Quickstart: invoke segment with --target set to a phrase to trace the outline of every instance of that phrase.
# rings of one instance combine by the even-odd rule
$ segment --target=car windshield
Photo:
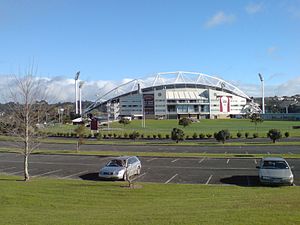
[[[287,164],[285,163],[287,162],[281,161],[264,161],[262,168],[265,169],[287,169],[289,168]]]
[[[112,160],[105,166],[112,167],[123,167],[123,165],[124,165],[122,160]]]

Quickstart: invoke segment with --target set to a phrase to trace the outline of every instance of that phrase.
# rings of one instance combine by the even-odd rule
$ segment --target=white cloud
[[[233,14],[226,14],[222,11],[220,11],[215,14],[205,23],[205,27],[210,28],[221,25],[226,24],[228,24],[234,22],[236,18]]]
[[[75,80],[61,77],[46,78],[40,77],[42,85],[46,87],[48,97],[47,101],[51,103],[56,102],[74,102],[75,94],[74,81]],[[89,81],[85,82],[82,91],[82,99],[85,100],[95,101],[98,93],[100,97],[114,88],[133,79],[123,79],[122,81],[100,80],[93,81]],[[281,84],[277,85],[268,85],[267,80],[265,83],[265,96],[275,96],[273,95],[281,96],[285,95],[287,96],[291,96],[296,94],[300,94],[300,76],[298,76]],[[247,84],[239,82],[233,81],[229,82],[235,85],[249,96],[257,97],[261,95],[260,93],[261,87],[259,82],[256,84]],[[0,76],[0,89],[3,95],[3,90],[7,90],[7,86],[13,81],[9,76]],[[6,99],[0,94],[0,102],[5,102]]]
[[[246,12],[249,14],[254,14],[259,12],[263,10],[263,4],[261,3],[249,3],[245,8]]]

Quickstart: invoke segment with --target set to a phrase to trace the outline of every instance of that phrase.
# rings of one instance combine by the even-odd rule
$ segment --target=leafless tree
[[[11,78],[9,87],[7,88],[6,99],[10,102],[9,107],[9,112],[1,118],[5,123],[9,125],[6,133],[16,138],[17,151],[21,153],[24,157],[23,170],[24,168],[24,180],[26,181],[30,179],[28,167],[30,154],[38,147],[40,138],[43,137],[39,131],[40,122],[42,121],[48,109],[48,105],[45,101],[46,97],[46,89],[43,85],[40,79],[33,75],[33,67],[25,72],[25,76],[17,76],[13,75]]]

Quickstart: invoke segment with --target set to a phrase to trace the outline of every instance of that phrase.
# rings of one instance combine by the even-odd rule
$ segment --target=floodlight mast
[[[264,78],[263,77],[260,73],[258,74],[261,82],[262,90],[262,114],[265,114],[265,110],[264,95]]]
[[[79,84],[79,112],[81,116],[82,114],[82,98],[81,100],[82,96],[82,87],[84,83],[84,81],[80,81]]]
[[[75,112],[76,116],[78,113],[78,89],[77,91],[78,87],[77,82],[79,78],[80,72],[81,71],[78,71],[75,76]]]

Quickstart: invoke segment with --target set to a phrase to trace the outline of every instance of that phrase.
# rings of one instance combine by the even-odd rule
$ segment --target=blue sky
[[[140,0],[132,1],[112,0],[84,1],[54,0],[50,1],[44,0],[0,0],[0,27],[1,31],[0,40],[0,76],[15,73],[27,67],[34,61],[34,65],[38,68],[38,75],[50,78],[62,77],[66,79],[71,79],[77,71],[81,70],[81,79],[91,82],[110,80],[111,81],[120,81],[126,78],[136,78],[157,72],[172,71],[180,70],[201,72],[220,77],[228,81],[233,81],[246,92],[247,87],[255,87],[259,84],[258,73],[265,75],[266,84],[269,88],[269,95],[294,94],[300,93],[300,29],[300,0],[275,1],[219,0],[193,0]],[[281,87],[290,88],[290,84],[295,85],[287,92],[277,89]],[[253,91],[248,95],[255,95],[255,90]]]

